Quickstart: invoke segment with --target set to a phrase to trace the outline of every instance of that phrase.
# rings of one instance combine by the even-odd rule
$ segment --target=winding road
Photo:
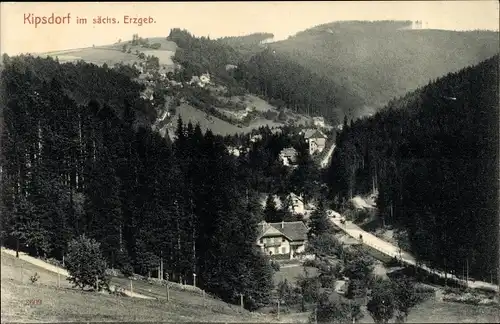
[[[365,231],[350,221],[341,222],[342,218],[340,217],[330,217],[329,219],[339,228],[353,238],[358,239],[362,234],[362,243],[373,248],[382,253],[391,257],[396,257],[404,263],[408,265],[416,266],[420,269],[427,271],[429,273],[435,274],[442,278],[458,282],[461,284],[473,289],[484,289],[496,291],[498,292],[499,288],[498,286],[487,282],[466,280],[461,279],[452,274],[433,269],[425,265],[419,264],[418,265],[414,257],[409,253],[401,250],[392,244],[381,239],[370,233]]]
[[[331,160],[331,157],[333,153],[336,146],[334,145],[336,144],[332,144],[332,145],[329,150],[325,157],[324,157],[320,163],[321,168],[326,168],[329,164]]]

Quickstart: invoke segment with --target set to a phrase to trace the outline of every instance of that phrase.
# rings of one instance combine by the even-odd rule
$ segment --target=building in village
[[[205,73],[198,77],[199,76],[193,76],[190,81],[189,83],[190,85],[195,84],[197,84],[199,87],[204,88],[205,86],[210,84],[211,82],[210,74],[209,73]]]
[[[241,155],[242,151],[243,151],[241,147],[237,148],[237,147],[228,146],[227,149],[229,153],[230,154],[234,156],[239,157]]]
[[[281,151],[279,156],[281,161],[282,161],[283,165],[288,166],[292,166],[296,164],[297,160],[297,152],[295,148],[291,147],[287,148],[285,148]]]
[[[279,197],[274,196],[275,204],[276,202],[276,207],[280,209],[283,208],[283,204],[289,205],[286,207],[291,213],[295,214],[304,215],[307,209],[302,197],[294,193],[290,193],[286,198],[286,201],[281,201]],[[266,205],[267,195],[263,194],[260,202],[263,209]]]
[[[255,142],[261,141],[263,138],[263,136],[261,134],[257,134],[252,136],[251,135],[250,142],[256,143]]]
[[[326,145],[327,136],[324,133],[317,129],[305,129],[301,131],[301,133],[309,146],[309,152],[311,155],[322,152],[325,149]]]
[[[263,252],[270,256],[277,255],[283,255],[287,256],[291,259],[295,258],[299,254],[304,254],[307,241],[307,232],[308,230],[305,224],[301,221],[290,222],[268,223],[264,221],[259,224],[259,233],[257,241],[257,244]]]
[[[322,128],[326,126],[325,122],[324,117],[313,117],[313,123],[315,127]]]

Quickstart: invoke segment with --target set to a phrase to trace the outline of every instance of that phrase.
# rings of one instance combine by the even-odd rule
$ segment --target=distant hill
[[[498,212],[499,106],[499,56],[495,55],[479,64],[447,75],[393,102],[372,117],[358,120],[351,124],[345,123],[342,133],[337,136],[336,149],[332,160],[329,181],[332,196],[338,196],[338,201],[359,194],[367,194],[375,188],[378,192],[377,204],[381,226],[390,225],[401,231],[400,241],[410,245],[411,250],[417,258],[437,268],[461,274],[467,262],[469,276],[489,282],[498,268]]]
[[[253,34],[242,36],[238,36],[222,37],[217,39],[217,41],[224,43],[228,45],[234,46],[238,45],[242,46],[246,46],[260,44],[266,40],[274,38],[274,34],[270,33],[253,33]]]
[[[277,54],[286,55],[294,61],[320,75],[325,76],[346,89],[354,97],[363,98],[363,105],[352,112],[352,116],[374,113],[376,107],[383,106],[390,100],[426,84],[431,80],[480,62],[497,53],[499,49],[499,33],[490,31],[473,31],[463,32],[439,30],[412,29],[412,21],[385,21],[379,22],[352,21],[348,22],[336,22],[313,27],[285,40],[268,44]]]
[[[273,39],[274,35],[271,33],[253,33],[253,34],[242,36],[229,37],[225,37],[217,39],[218,42],[228,45],[232,47],[242,54],[245,60],[249,59],[252,55],[256,54],[262,50],[266,46],[264,44]]]

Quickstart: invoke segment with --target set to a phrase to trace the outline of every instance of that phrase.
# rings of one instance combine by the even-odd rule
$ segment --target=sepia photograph
[[[500,200],[499,1],[257,1],[223,2],[1,2],[0,7],[0,177],[1,323],[377,323],[500,323]]]

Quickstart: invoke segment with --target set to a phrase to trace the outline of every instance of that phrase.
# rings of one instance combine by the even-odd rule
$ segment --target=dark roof
[[[291,147],[289,148],[284,148],[281,152],[280,154],[287,156],[288,155],[293,156],[297,154],[297,152],[295,148]]]
[[[293,222],[266,223],[276,229],[289,239],[293,241],[300,241],[307,240],[307,233],[308,229],[302,221],[297,221]],[[261,236],[264,232],[259,232]],[[283,229],[282,227],[283,224]]]
[[[326,138],[326,136],[322,133],[320,131],[316,130],[313,134],[308,137],[311,138]]]
[[[327,136],[317,129],[303,129],[302,132],[304,136],[305,139],[314,138],[327,138]]]

